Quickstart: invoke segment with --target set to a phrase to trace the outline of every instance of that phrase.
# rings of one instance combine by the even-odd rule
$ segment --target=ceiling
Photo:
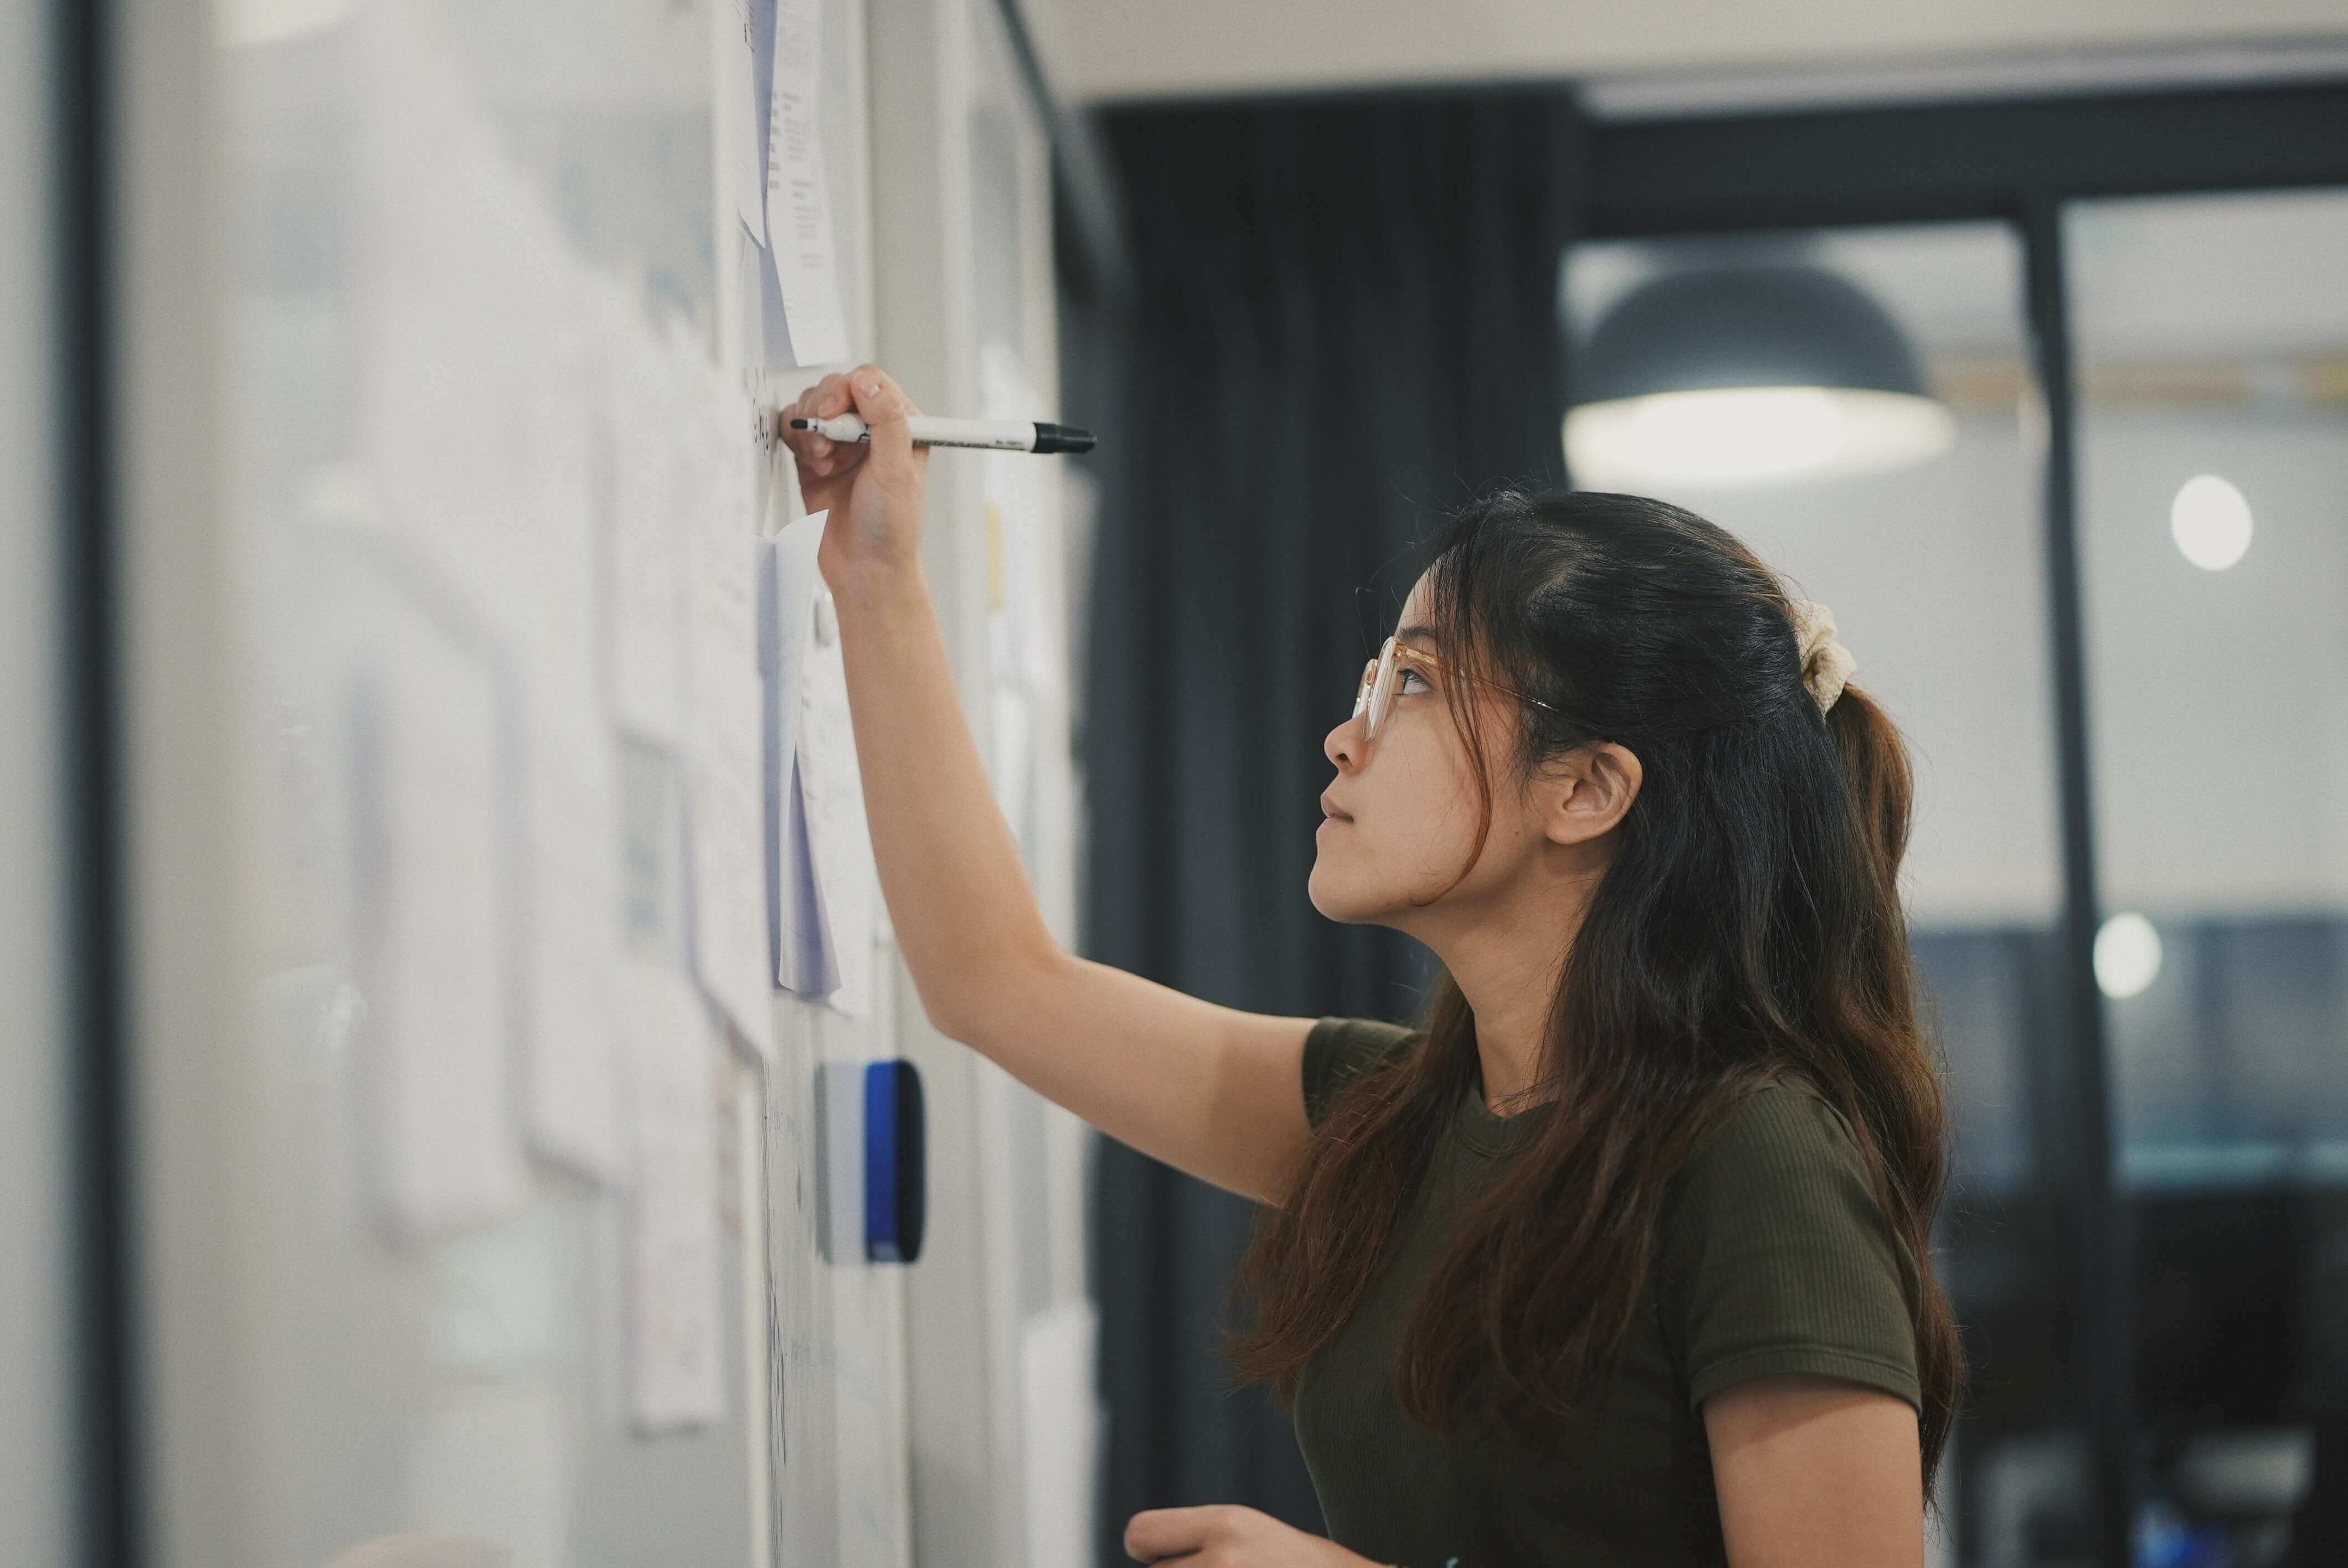
[[[1825,103],[1889,94],[1908,97],[2318,75],[2348,76],[2348,4],[2341,0],[2232,0],[2221,10],[2202,0],[1973,0],[1938,5],[1868,4],[1863,0],[1646,0],[1638,5],[1583,0],[1026,0],[1040,48],[1060,90],[1075,101],[1200,97],[1384,85],[1567,78],[1591,84],[1601,113],[1666,113],[1772,103]]]

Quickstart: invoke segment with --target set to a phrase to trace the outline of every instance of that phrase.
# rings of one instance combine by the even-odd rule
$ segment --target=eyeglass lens
[[[1391,697],[1395,682],[1395,639],[1388,637],[1382,645],[1379,654],[1365,665],[1354,708],[1355,714],[1367,713],[1367,733],[1371,739],[1376,736],[1391,706]]]

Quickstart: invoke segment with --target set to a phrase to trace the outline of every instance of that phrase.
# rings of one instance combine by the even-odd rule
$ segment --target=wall
[[[70,1553],[74,1435],[68,1403],[73,1358],[66,1312],[71,1284],[66,1129],[62,825],[56,493],[53,464],[50,137],[46,7],[33,0],[0,4],[0,210],[18,216],[0,228],[0,363],[12,368],[0,378],[0,1560],[28,1563],[64,1562]]]

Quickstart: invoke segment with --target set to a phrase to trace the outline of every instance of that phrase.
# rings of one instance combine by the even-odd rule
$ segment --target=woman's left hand
[[[1258,1511],[1236,1504],[1144,1511],[1130,1519],[1123,1542],[1128,1554],[1145,1563],[1177,1559],[1184,1568],[1364,1568],[1370,1561],[1322,1538],[1297,1530]]]

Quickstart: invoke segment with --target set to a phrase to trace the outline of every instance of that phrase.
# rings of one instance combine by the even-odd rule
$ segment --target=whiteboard
[[[593,763],[566,692],[614,651],[546,608],[588,582],[561,529],[612,478],[611,415],[589,442],[571,412],[621,317],[698,375],[782,401],[814,374],[741,366],[721,61],[735,0],[219,0],[127,11],[119,34],[119,407],[129,1053],[137,1184],[142,1507],[157,1562],[384,1568],[424,1550],[431,1563],[1074,1564],[1086,1548],[1096,1442],[1081,1233],[1084,1130],[927,1025],[893,954],[873,1016],[854,1020],[777,999],[769,1057],[736,1051],[710,1080],[715,1239],[705,1335],[662,1337],[666,1368],[714,1370],[715,1413],[692,1378],[656,1436],[644,1430],[637,1228],[597,1163],[594,1117],[567,1122],[564,1153],[384,1160],[386,1103],[426,1128],[482,1127],[482,1054],[420,1017],[481,992],[488,927],[456,942],[412,890],[435,802],[506,771],[509,730],[530,723],[523,756]],[[1055,402],[1050,200],[1043,138],[988,0],[824,0],[824,125],[852,359],[880,358],[932,409],[980,411],[985,396]],[[932,466],[930,568],[963,690],[1056,930],[1069,938],[1078,791],[1066,743],[1068,547],[1055,464],[993,473],[949,460]],[[925,1074],[932,1134],[929,1247],[913,1268],[819,1265],[809,1237],[811,1091],[819,1062],[904,1055]],[[618,827],[629,965],[677,965],[683,914],[671,744],[639,713],[619,752]],[[459,362],[504,389],[434,423],[387,419],[385,388],[417,389]],[[502,833],[541,867],[547,815],[573,788],[498,819],[455,815],[476,846]],[[458,697],[403,704],[352,672],[388,647]],[[384,987],[383,931],[449,961],[448,986]],[[432,40],[431,69],[401,73],[377,46],[387,17]],[[417,244],[422,217],[458,200],[483,245]],[[745,509],[773,523],[797,512],[788,475],[766,469]],[[380,1091],[386,1037],[456,1077],[412,1071]],[[437,161],[385,157],[398,138],[437,149]],[[444,1090],[475,1114],[433,1116]]]
[[[494,671],[544,652],[504,612],[523,585],[467,571],[468,530],[497,521],[451,504],[427,522],[449,536],[447,553],[386,528],[360,397],[371,340],[364,249],[414,221],[367,179],[370,95],[384,90],[371,26],[387,9],[433,44],[449,91],[494,131],[450,182],[479,177],[546,219],[567,263],[654,328],[665,322],[719,374],[741,374],[727,345],[731,210],[720,200],[721,51],[735,0],[384,0],[378,5],[227,5],[216,55],[223,268],[220,410],[232,582],[224,616],[250,677],[232,818],[258,853],[241,892],[239,1029],[216,1067],[203,1141],[221,1172],[220,1390],[213,1437],[232,1458],[166,1450],[166,1469],[224,1478],[237,1562],[303,1568],[434,1537],[476,1537],[521,1565],[910,1562],[901,1281],[884,1269],[819,1266],[801,1221],[809,1182],[807,1091],[819,1059],[884,1055],[891,1018],[850,1020],[778,998],[771,1061],[736,1055],[711,1112],[718,1145],[723,1415],[684,1430],[646,1436],[631,1418],[626,1212],[613,1186],[533,1155],[519,1199],[494,1215],[413,1235],[386,1225],[368,1173],[370,1016],[381,1020],[353,942],[365,826],[351,784],[372,766],[345,716],[355,606],[391,595]],[[825,20],[826,132],[852,337],[872,338],[862,13],[856,0],[828,0]],[[402,286],[444,290],[450,319],[517,333],[485,292],[500,258],[408,276]],[[419,475],[417,496],[479,497],[454,449],[448,472]],[[633,936],[640,951],[679,959],[673,908]],[[597,548],[581,517],[580,559]]]

